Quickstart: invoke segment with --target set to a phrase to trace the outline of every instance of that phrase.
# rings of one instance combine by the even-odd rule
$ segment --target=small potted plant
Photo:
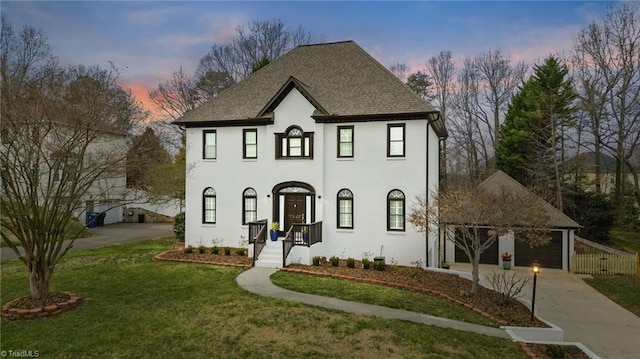
[[[270,237],[272,241],[276,241],[278,240],[278,236],[279,224],[278,222],[272,222],[270,229]]]
[[[503,268],[507,270],[511,269],[511,264],[512,256],[510,253],[506,252],[505,252],[501,255],[503,263]]]

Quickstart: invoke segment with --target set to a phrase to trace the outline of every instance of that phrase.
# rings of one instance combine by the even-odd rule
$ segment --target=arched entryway
[[[273,221],[280,223],[280,232],[287,232],[293,223],[313,223],[315,220],[315,189],[310,185],[303,182],[292,181],[281,183],[275,186],[272,191],[273,197]]]

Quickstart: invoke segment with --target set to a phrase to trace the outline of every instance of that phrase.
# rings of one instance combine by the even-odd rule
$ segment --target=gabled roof
[[[480,188],[490,193],[498,195],[502,193],[503,189],[509,191],[517,196],[524,196],[532,194],[530,190],[502,171],[498,170],[478,185]],[[579,228],[583,227],[565,214],[541,198],[536,195],[535,196],[538,200],[542,202],[544,209],[550,220],[550,226],[553,228]],[[526,205],[524,202],[522,205]]]
[[[437,111],[353,41],[299,46],[267,65],[205,104],[187,113],[175,123],[187,126],[203,126],[230,125],[237,123],[265,122],[272,118],[270,113],[294,86],[316,107],[313,117],[320,122],[342,121],[348,119],[356,120],[377,119],[400,119],[423,118],[434,122],[434,128],[440,137],[446,137],[446,131]]]

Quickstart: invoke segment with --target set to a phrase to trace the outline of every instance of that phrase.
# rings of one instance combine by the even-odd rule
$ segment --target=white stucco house
[[[440,142],[448,136],[439,113],[354,42],[342,42],[299,46],[222,93],[218,97],[183,116],[177,123],[185,127],[187,136],[186,221],[186,245],[246,246],[264,225],[258,225],[250,236],[250,223],[262,220],[279,223],[279,238],[277,242],[267,241],[265,250],[257,253],[257,264],[269,262],[262,257],[269,251],[275,266],[297,262],[309,264],[314,256],[363,258],[363,253],[386,257],[386,261],[407,265],[418,260],[429,266],[438,266],[438,235],[420,233],[405,220],[415,197],[438,189]],[[254,254],[250,243],[249,254]]]

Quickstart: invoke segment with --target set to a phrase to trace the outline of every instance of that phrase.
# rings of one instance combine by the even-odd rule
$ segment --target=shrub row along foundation
[[[66,301],[38,308],[30,309],[14,307],[14,302],[21,300],[21,298],[16,299],[7,303],[2,306],[2,318],[13,320],[25,319],[27,320],[39,318],[45,318],[57,315],[70,310],[78,306],[81,298],[75,294],[70,292],[61,292],[71,297]]]

